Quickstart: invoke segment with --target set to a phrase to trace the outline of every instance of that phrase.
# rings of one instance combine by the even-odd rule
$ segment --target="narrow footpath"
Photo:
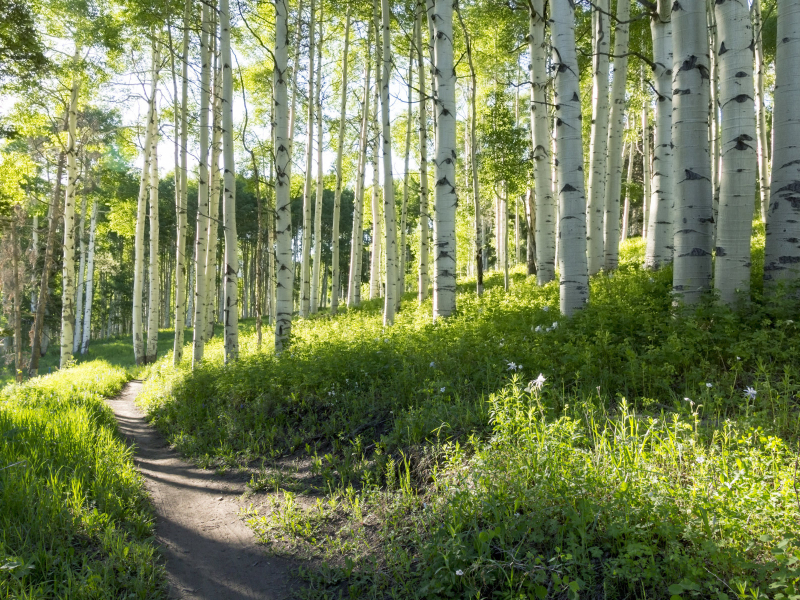
[[[219,476],[209,471],[199,469],[180,459],[155,429],[149,425],[134,401],[142,386],[141,382],[133,381],[128,383],[118,396],[106,401],[117,417],[120,431],[130,444],[135,445],[135,464],[143,476],[157,516],[156,535],[165,558],[170,586],[170,597],[190,600],[247,599],[281,600],[290,597],[294,584],[289,572],[294,565],[291,561],[266,555],[263,549],[257,545],[253,534],[238,516],[240,504],[238,499],[245,490],[245,483],[232,476]]]

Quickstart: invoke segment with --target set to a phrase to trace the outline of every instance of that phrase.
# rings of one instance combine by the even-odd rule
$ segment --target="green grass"
[[[0,393],[0,585],[0,597],[26,599],[87,598],[156,598],[165,596],[163,571],[152,542],[152,517],[141,479],[134,467],[130,449],[116,436],[116,419],[102,399],[118,392],[129,377],[125,370],[96,359],[73,368],[36,378],[21,385],[7,385]]]
[[[209,343],[203,364],[192,373],[188,360],[175,370],[166,358],[151,368],[142,401],[155,423],[179,449],[207,467],[263,464],[250,486],[255,490],[277,490],[268,505],[248,510],[248,521],[262,540],[276,549],[319,558],[323,566],[306,571],[309,597],[398,598],[776,598],[799,598],[800,552],[795,533],[800,512],[796,462],[800,413],[800,324],[793,322],[800,306],[791,294],[766,304],[761,297],[762,229],[755,231],[753,253],[753,302],[736,312],[717,306],[711,297],[692,311],[672,305],[670,268],[655,273],[641,270],[642,242],[634,238],[623,247],[620,270],[591,278],[591,304],[570,320],[558,316],[557,283],[538,288],[517,270],[506,293],[499,273],[488,276],[485,296],[476,299],[471,282],[461,283],[457,315],[433,324],[429,300],[419,307],[409,294],[393,328],[382,327],[379,302],[369,302],[332,320],[325,315],[293,323],[292,350],[275,357],[269,342],[257,352],[250,322],[243,324],[241,360],[224,367],[220,340]],[[286,466],[287,457],[308,468],[314,477],[301,483]],[[528,385],[540,372],[547,379],[541,391]]]

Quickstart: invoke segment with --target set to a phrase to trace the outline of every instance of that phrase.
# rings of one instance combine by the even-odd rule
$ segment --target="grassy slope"
[[[155,598],[164,595],[163,573],[151,542],[152,521],[143,485],[133,465],[130,449],[116,436],[116,421],[102,398],[117,393],[128,378],[125,370],[97,360],[77,367],[34,379],[22,385],[7,385],[0,394],[0,508],[0,596],[15,598]]]
[[[592,303],[571,321],[558,317],[556,283],[538,289],[517,272],[510,291],[503,292],[499,276],[492,276],[481,300],[464,284],[457,316],[431,324],[429,301],[418,307],[409,296],[393,328],[382,328],[379,303],[367,303],[332,320],[324,316],[295,323],[292,350],[276,358],[268,347],[256,352],[253,332],[243,331],[241,361],[225,368],[219,340],[210,343],[204,364],[192,373],[187,362],[175,370],[166,358],[151,369],[143,400],[154,421],[180,449],[207,466],[234,466],[262,458],[265,469],[253,488],[283,488],[266,518],[253,510],[250,523],[264,540],[323,557],[330,564],[308,575],[320,598],[342,591],[354,597],[658,597],[793,597],[799,573],[800,555],[794,533],[798,516],[793,449],[797,446],[800,361],[796,303],[787,300],[763,307],[758,286],[763,236],[754,243],[754,304],[739,314],[707,304],[689,313],[671,307],[669,269],[655,274],[640,270],[641,242],[629,241],[619,271],[592,279]],[[293,495],[299,485],[274,470],[281,456],[305,457],[316,480],[304,490],[321,495],[313,507]],[[547,380],[540,391],[527,384],[541,372]],[[754,400],[743,394],[748,385],[758,391]]]

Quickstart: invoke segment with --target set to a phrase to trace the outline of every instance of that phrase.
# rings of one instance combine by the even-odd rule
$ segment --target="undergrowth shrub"
[[[152,519],[140,476],[135,471],[130,450],[116,435],[116,420],[102,398],[117,393],[128,378],[125,370],[97,361],[27,381],[22,385],[9,384],[0,393],[0,594],[3,598],[151,598],[164,596],[163,574],[151,541]]]

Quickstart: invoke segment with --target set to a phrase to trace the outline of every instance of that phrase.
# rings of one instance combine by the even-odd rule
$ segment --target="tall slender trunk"
[[[362,116],[359,137],[358,164],[356,176],[356,184],[351,246],[348,293],[347,302],[348,307],[359,306],[361,298],[361,280],[363,237],[363,226],[366,154],[367,150],[367,138],[370,119],[370,78],[372,66],[371,55],[371,30],[368,26],[368,34],[366,46],[366,56],[365,67]]]
[[[673,60],[673,131],[675,188],[676,192],[673,286],[675,294],[687,304],[695,304],[711,283],[712,223],[713,219],[711,169],[708,138],[709,66],[709,54],[704,0],[684,0],[673,4],[672,15],[675,54]]]
[[[73,354],[78,354],[80,349],[84,294],[86,261],[86,248],[85,231],[87,204],[88,187],[88,182],[90,167],[89,161],[87,157],[84,166],[84,176],[83,187],[81,196],[82,198],[80,218],[77,229],[77,235],[79,243],[79,252],[80,254],[76,285],[76,314],[73,335],[73,346],[72,350]]]
[[[300,51],[302,43],[303,27],[302,28],[304,6],[303,0],[299,0],[297,15],[297,29],[295,33],[294,53],[293,58],[291,75],[292,99],[288,117],[288,127],[289,141],[288,152],[291,160],[293,156],[295,125],[297,105],[297,100],[299,95],[298,78],[299,69]],[[287,62],[288,60],[288,3],[287,6]]]
[[[425,4],[420,0],[418,8],[419,15],[416,28],[416,39],[419,85],[419,127],[420,181],[420,218],[420,244],[418,269],[419,273],[418,288],[418,299],[420,303],[428,297],[429,281],[428,265],[429,261],[429,203],[427,157],[427,107],[426,70],[423,57],[422,30],[426,22]]]
[[[509,273],[509,260],[508,243],[509,239],[508,228],[508,221],[509,217],[508,210],[508,196],[507,185],[504,181],[502,188],[502,195],[500,201],[500,208],[499,212],[501,227],[501,232],[502,255],[504,288],[507,292],[510,286]]]
[[[455,89],[456,77],[454,65],[453,36],[453,4],[447,0],[436,0],[432,17],[434,28],[434,44],[437,99],[435,109],[437,113],[436,146],[436,174],[434,236],[434,262],[433,319],[450,316],[456,310],[456,245],[455,224],[457,197],[456,192],[456,120]]]
[[[525,214],[527,230],[526,243],[526,252],[527,274],[529,276],[536,275],[537,270],[536,263],[536,253],[534,233],[535,229],[535,219],[534,190],[530,186],[527,191],[525,202]]]
[[[237,244],[235,166],[233,142],[233,116],[232,111],[233,89],[232,64],[230,41],[230,16],[228,0],[220,0],[220,11],[222,82],[222,117],[223,139],[224,175],[223,201],[224,205],[224,237],[225,241],[224,272],[225,299],[224,314],[224,328],[225,362],[229,363],[236,360],[239,352],[238,331],[238,278],[239,265]]]
[[[730,305],[736,303],[738,291],[744,300],[749,297],[750,279],[750,244],[756,179],[757,155],[753,142],[756,135],[752,49],[753,35],[747,4],[738,2],[725,2],[715,5],[720,79],[720,104],[722,109],[719,217],[717,223],[716,252],[714,284],[723,302]]]
[[[777,283],[782,281],[794,286],[800,279],[800,169],[800,147],[797,142],[800,136],[800,80],[797,76],[797,66],[800,62],[800,5],[790,0],[778,0],[778,19],[776,61],[776,85],[774,94],[772,171],[769,210],[767,214],[764,276],[765,288],[768,294],[774,294]]]
[[[589,151],[590,155],[590,165],[587,186],[587,259],[590,276],[599,272],[604,263],[604,223],[606,174],[608,143],[609,109],[609,54],[611,37],[609,23],[609,0],[598,0],[592,11],[593,39],[595,43],[592,66],[592,115]],[[615,62],[615,80],[617,70]]]
[[[381,54],[379,40],[380,27],[378,26],[377,19],[374,19],[374,28],[376,35],[376,52],[375,71],[376,83],[373,94],[372,149],[372,167],[373,179],[371,209],[372,213],[372,239],[370,273],[370,294],[368,298],[372,299],[380,297],[380,264],[381,248],[383,239],[380,215],[379,198],[380,187],[379,174],[379,123],[378,119],[379,99],[381,84]]]
[[[293,277],[290,187],[291,171],[291,140],[289,128],[288,101],[288,0],[275,0],[275,44],[273,80],[274,100],[275,163],[276,177],[275,183],[276,291],[275,324],[275,344],[276,352],[280,352],[288,347],[290,341],[293,298]]]
[[[398,308],[406,287],[407,236],[406,232],[409,189],[409,166],[412,126],[413,80],[414,73],[413,69],[414,49],[412,44],[410,49],[407,80],[407,87],[408,99],[404,156],[403,190],[400,225],[400,240],[398,262],[398,273],[396,294]]]
[[[85,303],[83,319],[83,334],[80,354],[87,354],[88,348],[91,335],[91,322],[93,303],[94,279],[94,266],[96,242],[96,232],[97,218],[99,210],[96,198],[93,202],[90,224],[87,267],[86,272],[86,280]]]
[[[627,77],[629,34],[629,24],[630,3],[626,0],[617,3],[617,24],[615,29],[613,82],[611,91],[609,125],[608,152],[605,198],[604,244],[605,248],[604,269],[609,270],[616,268],[618,263],[620,232],[620,203],[623,160],[623,140],[625,107],[625,92]]]
[[[397,291],[398,268],[397,223],[392,166],[391,131],[389,97],[392,61],[390,24],[391,14],[389,0],[381,0],[382,38],[383,45],[382,58],[381,99],[382,145],[383,171],[385,235],[385,292],[384,325],[394,324],[395,311],[399,308],[399,297]],[[376,9],[378,0],[375,0]]]
[[[21,317],[23,297],[22,283],[19,270],[20,254],[20,244],[18,232],[18,223],[23,219],[21,207],[17,205],[13,210],[11,215],[10,234],[12,250],[12,265],[11,282],[13,298],[13,318],[14,344],[14,370],[16,383],[22,383],[24,369],[23,362],[23,346]]]
[[[147,336],[146,363],[154,363],[157,357],[157,349],[159,325],[160,299],[159,226],[158,186],[159,182],[158,149],[159,136],[158,127],[158,109],[154,107],[153,116],[154,114],[150,165],[151,171],[149,201],[150,205],[149,222],[150,228],[149,285],[149,298]]]
[[[556,2],[551,5],[552,59],[556,71],[555,82],[555,93],[559,102],[556,129],[556,144],[558,160],[559,210],[560,236],[564,242],[561,249],[563,268],[560,274],[560,308],[563,315],[570,316],[585,305],[589,298],[588,271],[586,252],[586,204],[583,173],[583,150],[580,125],[581,113],[579,90],[578,67],[574,31],[575,18],[573,4],[566,2]]]
[[[711,165],[712,201],[713,220],[711,224],[712,246],[715,246],[716,232],[716,226],[719,208],[720,178],[720,150],[719,127],[717,121],[720,107],[718,97],[719,71],[716,47],[719,39],[714,6],[716,0],[707,0],[706,9],[707,15],[710,73],[710,85],[708,128],[708,133],[710,148]]]
[[[623,243],[627,238],[629,234],[630,222],[630,192],[632,180],[633,166],[633,159],[635,151],[636,151],[635,144],[632,142],[628,144],[628,158],[627,169],[626,184],[623,188],[624,198],[624,204],[621,237],[620,239]]]
[[[641,66],[640,77],[640,84],[645,94],[641,116],[642,122],[643,158],[642,157],[643,177],[643,197],[642,220],[642,238],[647,241],[649,204],[651,195],[651,157],[650,144],[649,121],[649,109],[650,97],[649,93],[645,87],[644,76],[644,68]]]
[[[78,175],[77,158],[77,122],[78,100],[81,84],[81,79],[77,71],[80,54],[79,46],[75,52],[73,63],[76,70],[73,77],[68,113],[68,139],[66,151],[67,163],[67,183],[63,216],[64,222],[63,260],[62,275],[62,309],[60,351],[60,367],[65,368],[72,360],[73,329],[75,318],[75,267],[74,260],[75,242],[74,238],[75,202]]]
[[[218,254],[217,250],[220,224],[219,214],[221,186],[223,176],[219,166],[222,149],[223,126],[222,121],[222,66],[220,58],[218,41],[215,34],[212,38],[212,51],[214,55],[214,81],[211,100],[212,114],[211,158],[209,165],[209,193],[208,204],[209,212],[205,260],[206,288],[206,303],[204,319],[206,329],[205,340],[213,339],[214,331],[214,325],[217,321],[215,311],[215,305],[217,285],[216,275],[218,264]]]
[[[555,279],[556,231],[556,199],[553,194],[553,184],[550,147],[551,139],[547,100],[545,91],[548,79],[546,68],[546,54],[544,0],[532,0],[530,6],[529,37],[529,49],[531,57],[531,125],[535,202],[535,239],[537,274],[537,281],[540,286]]]
[[[649,222],[645,258],[645,267],[651,269],[658,268],[672,261],[673,249],[673,238],[674,182],[672,132],[672,72],[673,60],[672,37],[672,26],[670,18],[670,5],[668,0],[659,0],[658,9],[651,19],[651,32],[653,40],[654,84],[656,94],[653,163]]]
[[[332,231],[332,272],[331,276],[332,284],[330,315],[336,315],[338,308],[340,284],[340,268],[339,264],[340,246],[339,233],[340,227],[341,197],[343,181],[342,163],[344,139],[344,133],[346,125],[346,115],[348,71],[349,38],[351,18],[351,7],[347,5],[344,46],[342,61],[342,72],[341,101],[339,131],[337,143],[336,172],[336,184],[334,200]],[[354,219],[354,231],[356,227]]]
[[[209,173],[208,160],[210,93],[212,61],[210,45],[212,30],[211,6],[204,2],[202,10],[202,23],[200,48],[201,58],[199,155],[198,164],[198,200],[195,248],[195,282],[193,326],[193,353],[192,364],[193,368],[202,360],[206,338],[206,314],[207,278],[205,270],[207,232],[209,225]]]
[[[323,123],[321,102],[322,72],[322,51],[323,37],[322,22],[324,5],[321,1],[319,19],[319,38],[317,44],[317,67],[315,103],[316,108],[317,132],[317,164],[316,193],[314,217],[314,239],[313,243],[314,253],[312,268],[310,313],[314,314],[318,312],[320,297],[320,284],[322,253],[322,218],[324,187],[322,157],[323,131]]]
[[[192,15],[192,0],[185,0],[183,25],[184,33],[182,51],[181,99],[180,108],[180,167],[179,188],[180,194],[176,193],[176,252],[175,307],[174,311],[175,333],[173,349],[173,364],[178,367],[183,357],[184,333],[187,290],[186,285],[186,243],[188,188],[188,68],[190,33],[190,27]]]
[[[754,39],[755,69],[755,102],[756,118],[757,160],[759,173],[760,212],[762,221],[766,222],[768,206],[770,201],[769,147],[767,143],[764,72],[763,35],[763,25],[761,9],[761,0],[753,0],[751,8]]]
[[[312,166],[313,155],[314,91],[315,71],[314,67],[315,37],[315,0],[310,0],[310,7],[308,100],[305,181],[303,197],[303,221],[301,269],[300,317],[309,317],[311,304],[310,295],[310,253],[312,238],[311,204]]]

